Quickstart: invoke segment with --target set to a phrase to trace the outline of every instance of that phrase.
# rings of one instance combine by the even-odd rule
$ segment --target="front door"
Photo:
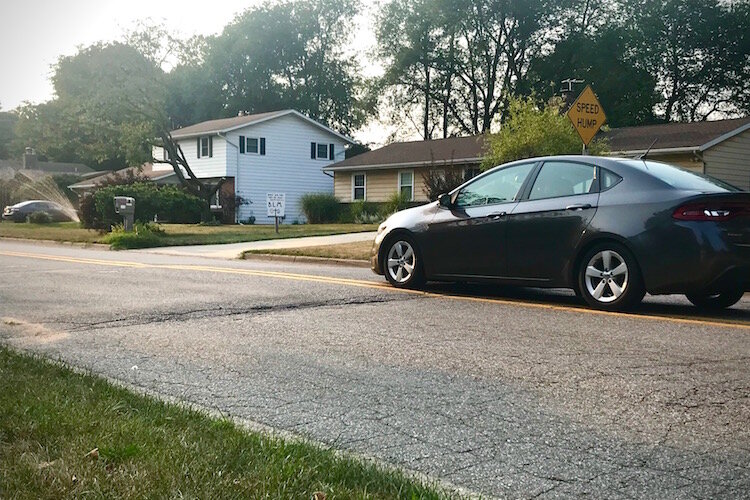
[[[525,280],[557,283],[564,285],[574,259],[576,250],[586,228],[595,214],[599,196],[599,190],[596,166],[584,163],[557,161],[543,163],[526,198],[519,202],[508,218],[508,273],[510,277]]]
[[[504,168],[479,176],[460,190],[455,197],[455,203],[449,208],[441,208],[430,223],[424,235],[425,241],[424,247],[426,271],[431,277],[452,279],[473,277],[482,278],[503,277],[506,267],[506,236],[508,216],[517,204],[516,200],[526,179],[534,167],[535,163],[525,163]]]

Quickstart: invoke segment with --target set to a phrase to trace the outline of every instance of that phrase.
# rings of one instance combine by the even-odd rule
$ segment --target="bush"
[[[383,211],[382,215],[386,217],[394,213],[407,208],[411,205],[411,201],[408,197],[397,191],[390,195],[388,199],[383,206]]]
[[[146,248],[157,246],[161,246],[161,238],[166,232],[156,224],[146,223],[135,223],[133,232],[125,232],[123,224],[113,225],[112,232],[103,239],[104,242],[110,244],[111,248],[116,250],[123,249]]]
[[[453,190],[465,181],[460,168],[451,168],[446,170],[431,169],[421,175],[424,183],[424,192],[430,201],[436,201],[440,194],[447,193]]]
[[[350,220],[359,224],[366,224],[380,222],[385,218],[382,216],[378,207],[375,203],[364,201],[356,201],[350,205]]]
[[[186,192],[178,186],[165,186],[159,187],[152,183],[136,183],[134,184],[106,186],[98,190],[91,195],[85,196],[81,199],[80,214],[84,227],[91,228],[106,229],[120,222],[123,218],[115,213],[113,200],[115,196],[129,196],[135,198],[135,220],[144,223],[152,221],[158,216],[159,220],[177,223],[195,223],[208,219],[209,211],[208,204],[203,200]]]
[[[308,223],[315,224],[336,222],[339,218],[339,214],[341,209],[341,205],[338,199],[330,193],[309,193],[301,196],[301,201],[302,209],[305,214]]]
[[[32,213],[27,217],[27,222],[35,224],[48,224],[52,222],[52,218],[47,212],[41,211],[37,211]]]

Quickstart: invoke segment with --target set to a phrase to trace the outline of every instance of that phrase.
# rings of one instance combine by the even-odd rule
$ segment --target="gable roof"
[[[145,163],[139,167],[129,167],[121,170],[104,172],[100,175],[83,180],[68,186],[71,189],[87,189],[95,187],[103,182],[114,179],[119,176],[126,175],[130,172],[139,174],[144,177],[152,181],[158,181],[176,175],[173,170],[159,170],[153,171],[153,163]]]
[[[297,111],[292,109],[283,110],[261,113],[211,120],[202,122],[175,130],[171,132],[173,138],[177,139],[181,139],[205,135],[224,133],[250,125],[256,124],[284,116],[290,115],[295,116],[336,136],[349,143],[355,143],[352,139],[337,132]]]
[[[331,171],[356,170],[362,168],[395,168],[411,166],[426,166],[433,165],[479,163],[483,159],[484,135],[462,137],[454,137],[424,141],[399,142],[390,144],[378,149],[361,154],[327,166],[322,170]]]
[[[684,123],[672,123],[618,128],[608,131],[604,135],[609,141],[610,150],[614,153],[642,152],[649,148],[655,139],[659,139],[654,143],[652,151],[656,152],[660,151],[667,152],[671,150],[675,152],[686,151],[704,150],[750,128],[750,117],[733,119]]]

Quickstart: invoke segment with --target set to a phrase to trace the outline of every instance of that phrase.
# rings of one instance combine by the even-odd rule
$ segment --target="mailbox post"
[[[135,199],[131,197],[117,196],[114,199],[115,212],[123,217],[124,231],[129,232],[133,231],[135,206]]]

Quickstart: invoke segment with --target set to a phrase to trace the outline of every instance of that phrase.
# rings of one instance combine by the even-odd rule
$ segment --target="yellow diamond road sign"
[[[606,121],[606,117],[601,105],[590,86],[586,87],[576,100],[568,111],[567,115],[586,146],[589,144],[595,135]]]

